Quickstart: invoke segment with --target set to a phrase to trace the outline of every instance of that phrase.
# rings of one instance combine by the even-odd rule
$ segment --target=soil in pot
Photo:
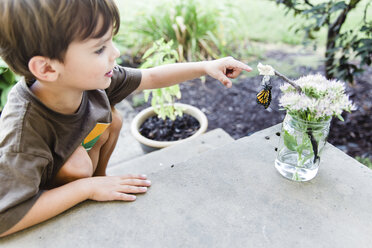
[[[168,118],[164,120],[155,116],[149,118],[140,126],[139,131],[143,136],[149,139],[159,141],[175,141],[184,139],[189,137],[196,133],[200,127],[200,122],[192,116],[184,113],[182,117],[179,116],[173,121]]]

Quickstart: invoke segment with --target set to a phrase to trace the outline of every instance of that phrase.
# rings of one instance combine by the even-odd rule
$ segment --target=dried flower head
[[[269,76],[273,76],[275,75],[275,71],[273,67],[269,65],[264,65],[260,63],[257,66],[258,72],[259,70],[259,75]]]

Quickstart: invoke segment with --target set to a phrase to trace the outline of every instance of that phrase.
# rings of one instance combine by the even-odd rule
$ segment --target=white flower
[[[325,119],[334,116],[341,116],[343,111],[351,111],[356,109],[345,93],[345,88],[344,83],[336,80],[327,80],[323,75],[318,74],[316,75],[310,75],[302,77],[295,81],[296,84],[301,87],[302,92],[300,93],[294,89],[291,85],[287,84],[282,85],[280,88],[283,94],[279,101],[280,101],[280,106],[289,111],[298,112],[299,116],[307,116],[307,118],[315,121]]]
[[[273,76],[275,75],[275,71],[273,67],[269,65],[262,65],[260,62],[257,66],[258,72],[259,70],[259,75],[269,76]]]
[[[300,95],[295,93],[296,92],[289,92],[291,93],[283,94],[282,96],[279,100],[280,107],[281,106],[285,108],[292,107],[292,106],[296,106],[299,101],[301,100],[301,96]]]
[[[283,92],[287,92],[294,91],[296,90],[288,83],[284,83],[284,84],[280,86],[280,90]]]
[[[329,100],[330,99],[321,99],[319,100],[318,100],[312,112],[316,113],[315,114],[315,118],[319,119],[320,118],[327,116],[332,116],[334,113],[334,111],[331,107],[330,109],[331,103]]]
[[[301,87],[303,89],[311,89],[315,91],[317,93],[323,93],[327,91],[328,85],[327,85],[329,81],[323,76],[319,74],[315,75],[310,75],[302,77],[296,80],[295,83]]]

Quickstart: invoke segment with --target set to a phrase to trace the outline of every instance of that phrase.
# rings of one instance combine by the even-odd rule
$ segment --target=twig
[[[287,78],[287,77],[275,70],[275,75],[281,78],[285,81],[289,83],[291,85],[300,93],[302,92],[302,89],[293,81]]]
[[[318,156],[318,145],[311,130],[307,129],[307,131],[306,131],[309,136],[311,143],[314,154],[314,158],[313,162],[314,164],[319,157]]]
[[[305,3],[311,7],[315,7],[314,6],[313,4],[308,1],[310,0],[305,0]]]

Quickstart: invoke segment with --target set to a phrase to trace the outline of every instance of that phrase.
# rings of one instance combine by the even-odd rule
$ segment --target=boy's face
[[[118,50],[114,45],[112,41],[112,27],[103,37],[96,39],[88,39],[84,41],[72,42],[67,49],[64,61],[59,70],[59,81],[65,86],[69,88],[85,91],[85,90],[106,89],[111,84],[112,71],[115,64],[115,59],[119,57],[120,54]]]

